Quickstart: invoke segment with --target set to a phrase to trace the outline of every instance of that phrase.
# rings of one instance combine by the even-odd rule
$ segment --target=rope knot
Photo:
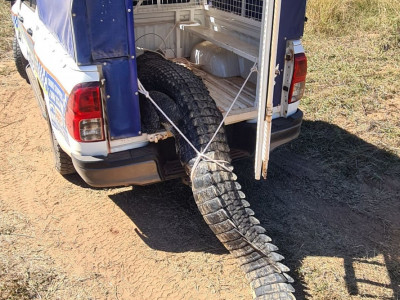
[[[258,69],[256,64],[254,64],[254,66],[250,69],[250,73],[256,72],[257,73],[258,73]]]
[[[197,156],[191,171],[190,178],[193,183],[194,174],[199,164],[202,160],[206,162],[212,162],[216,164],[220,167],[228,172],[232,172],[233,168],[229,168],[224,164],[229,164],[228,162],[223,160],[213,159],[209,157],[205,154],[221,128],[224,125],[225,121],[243,90],[250,77],[253,72],[258,72],[257,68],[257,64],[256,62],[250,70],[250,72],[244,82],[236,96],[233,100],[230,106],[222,120],[211,138],[208,142],[203,151],[199,151],[192,143],[182,132],[177,126],[161,108],[157,104],[152,98],[149,93],[142,84],[138,77],[138,91],[144,95],[157,109],[168,121],[172,126],[181,136],[195,152]]]

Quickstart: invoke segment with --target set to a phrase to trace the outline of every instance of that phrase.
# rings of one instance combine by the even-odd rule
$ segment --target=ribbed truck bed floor
[[[202,78],[209,91],[212,98],[213,98],[221,112],[225,114],[228,110],[232,102],[235,98],[244,82],[244,78],[238,77],[220,78],[209,74],[203,71],[198,72],[194,72]],[[248,81],[247,83],[226,120],[224,124],[230,124],[257,118],[257,109],[254,105],[256,94],[256,85]]]

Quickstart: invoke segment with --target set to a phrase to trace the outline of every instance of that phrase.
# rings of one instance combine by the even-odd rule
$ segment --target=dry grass
[[[381,186],[389,186],[392,179],[400,177],[400,88],[398,81],[400,70],[400,2],[388,0],[308,0],[308,20],[304,37],[304,43],[309,61],[306,98],[301,101],[301,107],[305,114],[305,121],[301,139],[291,144],[290,148],[301,155],[324,162],[325,169],[332,173],[332,178],[336,185],[350,188],[356,192],[364,183],[371,187],[370,194],[359,198],[363,200],[348,204],[353,210],[367,214],[372,218],[376,216],[380,206],[391,205],[389,209],[397,209],[392,205],[399,194]],[[350,299],[345,287],[343,263],[337,258],[329,258],[324,262],[317,258],[318,263],[313,262],[314,257],[309,257],[303,261],[298,271],[304,279],[309,297],[319,299]],[[381,287],[365,288],[359,283],[357,294],[382,299],[397,299],[396,287],[393,295],[388,287],[391,280],[377,276],[369,266],[372,260],[381,258],[364,258],[369,264],[357,264],[355,277],[367,279],[373,278],[371,282],[381,280]],[[399,282],[398,263],[396,259],[378,263],[387,268],[394,282]],[[386,241],[380,246],[390,248],[389,243]],[[393,222],[387,221],[388,229]],[[374,193],[372,186],[377,187]]]
[[[40,298],[42,294],[48,291],[50,287],[58,276],[55,271],[51,268],[52,262],[41,253],[34,250],[28,247],[24,247],[23,244],[30,244],[34,238],[31,234],[29,221],[19,213],[1,211],[0,232],[0,299],[29,299]]]
[[[82,278],[80,277],[67,275],[53,260],[42,246],[43,241],[28,218],[20,213],[13,211],[8,211],[0,206],[0,299],[8,300],[27,299],[89,299],[94,291],[105,288],[98,280],[98,275],[94,273],[89,277]]]
[[[301,106],[308,120],[325,122],[337,125],[367,142],[398,156],[400,155],[400,86],[397,84],[400,72],[400,31],[400,2],[385,0],[348,0],[344,1],[324,0],[310,0],[308,4],[308,20],[304,39],[309,61],[306,98],[302,100]],[[375,161],[368,152],[364,158],[361,148],[349,147],[348,143],[339,139],[335,143],[342,143],[343,151],[348,152],[349,162],[359,158],[381,166],[382,170],[392,167],[389,160]],[[320,135],[326,136],[326,132],[315,129],[305,131],[306,138],[315,139]],[[348,163],[332,160],[331,165],[340,169]],[[307,151],[307,145],[303,145],[302,151]],[[356,174],[360,170],[351,166]],[[327,150],[327,157],[333,157]]]
[[[0,40],[1,38],[0,47],[0,60],[11,57],[12,44],[13,36],[13,28],[11,20],[10,10],[9,3],[4,1],[3,0],[0,4]]]
[[[323,33],[329,36],[342,36],[343,34],[354,33],[358,31],[368,31],[378,29],[389,29],[389,33],[393,27],[395,29],[400,29],[399,2],[390,0],[345,0],[341,1],[331,0],[308,0],[307,14],[309,18],[309,29],[314,33]]]

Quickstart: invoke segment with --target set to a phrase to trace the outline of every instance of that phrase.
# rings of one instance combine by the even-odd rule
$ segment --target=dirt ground
[[[203,221],[195,206],[190,189],[178,180],[145,187],[131,187],[108,189],[95,189],[88,186],[76,175],[62,177],[52,168],[52,156],[46,123],[42,118],[30,87],[17,74],[10,59],[0,63],[0,147],[4,151],[0,163],[0,299],[251,299],[250,289],[236,263],[214,236]],[[291,274],[295,279],[296,296],[300,299],[399,299],[400,287],[400,195],[399,158],[367,143],[337,126],[322,122],[314,122],[305,120],[301,137],[289,145],[280,148],[272,154],[268,181],[255,182],[252,178],[252,160],[244,160],[234,164],[240,181],[256,214],[286,258],[285,262],[292,270]],[[384,166],[349,156],[339,150],[342,146],[359,147],[364,156],[389,163]],[[332,168],[329,159],[345,162],[346,168]],[[318,131],[320,135],[313,137],[313,131]],[[367,170],[360,174],[356,169]]]

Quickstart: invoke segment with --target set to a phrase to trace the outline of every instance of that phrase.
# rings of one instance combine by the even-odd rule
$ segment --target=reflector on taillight
[[[298,53],[300,54],[295,54],[294,61],[294,67],[292,80],[291,85],[289,92],[289,103],[293,103],[299,100],[303,97],[305,89],[305,83],[307,71],[307,59],[304,53]]]
[[[74,87],[69,97],[66,113],[66,125],[71,136],[78,142],[91,142],[104,140],[103,119],[99,84],[95,81],[90,83],[82,83]]]

